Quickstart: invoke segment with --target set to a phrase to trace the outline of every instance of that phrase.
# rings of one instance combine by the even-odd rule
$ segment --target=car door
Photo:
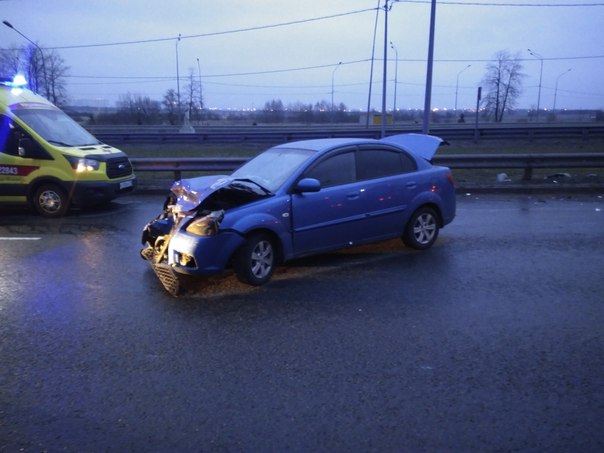
[[[362,193],[356,183],[356,163],[355,148],[348,148],[327,156],[306,171],[302,178],[314,178],[320,181],[321,185],[320,191],[312,193],[292,194],[292,240],[295,255],[300,255],[344,247],[354,241],[356,236],[355,229],[362,220],[363,214]]]
[[[11,119],[4,115],[0,115],[0,201],[6,202],[21,201],[25,201],[28,189],[25,183],[28,176],[41,167],[33,159],[25,158],[20,155],[20,146],[22,142],[27,141],[32,149],[34,148],[40,154],[45,153],[41,147],[35,143],[31,137],[19,127],[13,123]]]
[[[398,150],[380,146],[362,146],[357,153],[357,175],[359,190],[363,193],[364,201],[365,216],[355,239],[356,242],[366,242],[389,238],[402,234],[408,206],[420,189],[417,172],[417,165],[414,158],[407,154]]]

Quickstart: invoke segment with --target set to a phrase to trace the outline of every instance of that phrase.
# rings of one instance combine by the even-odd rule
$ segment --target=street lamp
[[[571,68],[568,69],[559,75],[557,76],[555,86],[554,99],[553,108],[552,110],[555,115],[558,86],[559,79],[564,75],[571,71],[573,69]]]
[[[471,64],[469,64],[457,74],[456,84],[455,99],[455,105],[454,109],[456,113],[457,111],[458,91],[459,83],[459,78],[461,74],[462,73],[470,67],[471,67]]]
[[[200,62],[199,58],[197,58],[197,62],[199,75],[199,86],[200,91],[199,96],[200,106],[200,110],[203,111],[203,104],[202,85],[202,79],[200,66]]]
[[[334,117],[334,79],[336,70],[339,68],[342,63],[341,60],[335,67],[332,72],[331,85],[331,119],[333,123]]]
[[[540,73],[538,91],[537,110],[536,119],[540,118],[539,117],[540,104],[541,92],[542,85],[543,65],[543,57],[539,54],[531,50],[532,49],[527,49],[530,55],[540,60]]]
[[[391,40],[390,44],[391,48],[395,51],[395,58],[396,56],[395,65],[395,71],[394,92],[394,99],[393,114],[393,118],[396,114],[396,109],[397,93],[397,89],[398,61],[398,51],[396,47]]]
[[[38,44],[33,41],[17,29],[8,21],[4,19],[3,24],[12,29],[16,32],[39,50],[41,55],[42,61],[42,66],[44,78],[44,83],[46,90],[46,95],[48,95],[48,80],[47,75],[44,55],[42,50]]]
[[[386,105],[387,71],[387,64],[388,34],[388,13],[392,6],[388,4],[389,0],[385,0],[384,9],[385,13],[384,30],[383,72],[382,88],[381,131],[381,136],[383,139],[386,135]]]
[[[179,73],[179,62],[178,49],[178,45],[181,39],[181,34],[179,34],[177,38],[176,45],[176,64],[177,86],[177,95],[178,115],[178,119],[180,122],[181,103],[180,94]]]

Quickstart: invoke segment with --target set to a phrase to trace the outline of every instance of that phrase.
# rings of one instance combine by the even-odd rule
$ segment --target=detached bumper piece
[[[176,275],[171,266],[163,263],[152,263],[152,267],[155,273],[166,290],[173,296],[178,296],[181,292],[181,286],[177,276]]]
[[[164,263],[157,263],[155,250],[151,247],[146,247],[140,251],[142,258],[148,261],[156,275],[168,293],[175,297],[179,296],[182,292],[182,288],[178,278],[172,267]]]

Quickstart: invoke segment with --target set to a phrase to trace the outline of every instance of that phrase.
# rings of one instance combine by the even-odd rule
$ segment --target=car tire
[[[429,207],[422,207],[414,212],[406,226],[402,239],[405,245],[412,248],[420,250],[425,250],[432,246],[438,237],[439,229],[439,220],[435,210]]]
[[[66,191],[56,184],[43,184],[35,190],[32,200],[33,207],[39,214],[45,217],[54,218],[64,216],[69,207],[69,202]]]
[[[274,242],[267,234],[261,233],[250,236],[246,243],[236,252],[233,262],[233,268],[238,279],[244,283],[254,286],[259,286],[268,282],[272,276],[276,263],[276,250]]]

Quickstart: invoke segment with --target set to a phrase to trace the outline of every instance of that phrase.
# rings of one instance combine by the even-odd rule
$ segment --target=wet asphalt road
[[[263,288],[247,288],[228,275],[193,286],[187,296],[175,299],[165,293],[146,263],[138,257],[140,229],[161,208],[162,196],[125,197],[104,210],[75,213],[61,220],[47,221],[23,211],[0,212],[0,452],[207,451],[480,451],[604,451],[604,198],[595,196],[459,196],[457,220],[441,232],[438,242],[429,252],[413,252],[396,241],[298,261],[280,268],[273,281]]]

